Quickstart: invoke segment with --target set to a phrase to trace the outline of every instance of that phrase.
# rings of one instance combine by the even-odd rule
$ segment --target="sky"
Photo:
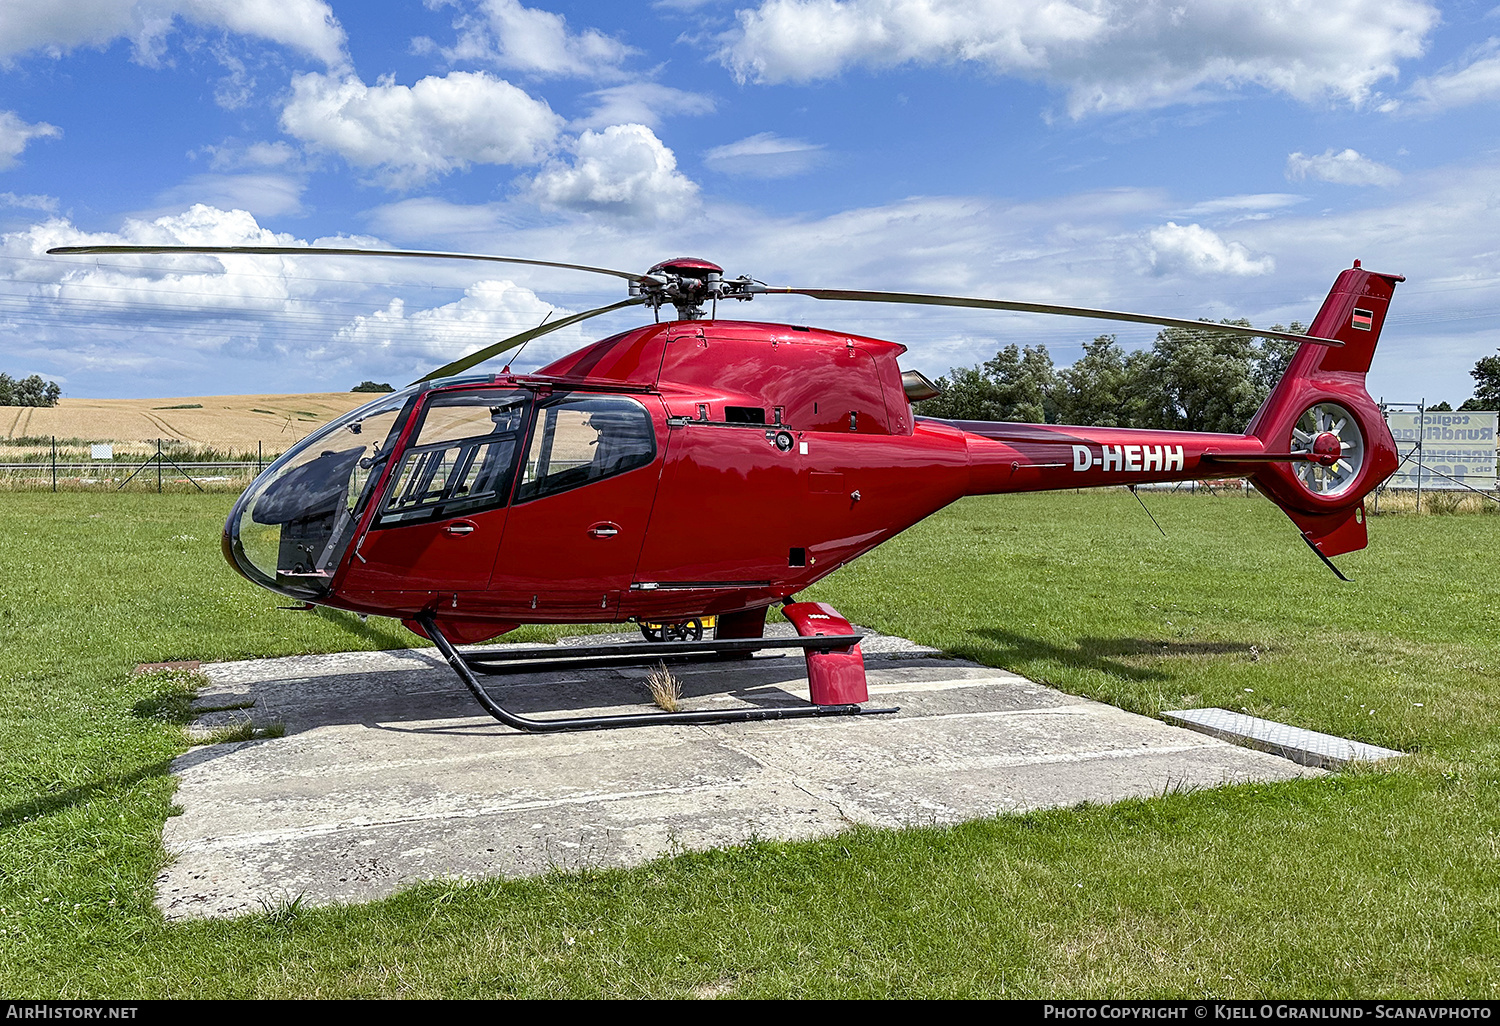
[[[674,0],[635,4],[499,0],[0,0],[0,371],[58,380],[66,396],[120,398],[346,390],[366,378],[402,385],[467,352],[552,317],[623,299],[621,280],[569,271],[383,257],[46,257],[47,247],[78,244],[341,245],[493,253],[642,271],[668,257],[695,255],[772,284],[942,293],[1274,324],[1310,320],[1339,271],[1357,258],[1369,269],[1403,275],[1368,383],[1373,396],[1395,402],[1463,402],[1474,362],[1500,348],[1500,5],[1396,0]],[[1061,367],[1103,330],[1130,347],[1150,345],[1153,329],[1074,319],[765,297],[720,314],[867,334],[907,345],[903,365],[934,376],[988,359],[1000,346],[1044,344]],[[542,338],[514,361],[524,371],[642,320],[627,309]]]

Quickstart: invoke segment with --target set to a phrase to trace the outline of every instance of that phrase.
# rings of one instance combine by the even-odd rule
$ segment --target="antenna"
[[[531,339],[527,338],[520,347],[503,368],[501,372],[503,374],[509,373],[511,369],[511,365],[515,359],[519,358]],[[549,309],[538,326],[538,328],[542,327],[547,321],[553,311]]]
[[[1139,494],[1135,485],[1131,483],[1128,487],[1131,493],[1137,500],[1148,517],[1157,528],[1164,538],[1167,537],[1165,531],[1155,519]]]

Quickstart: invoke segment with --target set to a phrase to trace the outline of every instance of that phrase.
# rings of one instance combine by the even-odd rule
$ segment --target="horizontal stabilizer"
[[[1363,501],[1356,506],[1332,513],[1312,514],[1292,509],[1285,510],[1310,544],[1323,556],[1330,557],[1366,548],[1368,542]]]

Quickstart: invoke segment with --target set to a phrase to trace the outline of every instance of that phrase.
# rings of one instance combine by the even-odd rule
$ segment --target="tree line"
[[[1126,351],[1111,333],[1084,344],[1084,355],[1070,366],[1056,369],[1045,345],[1020,347],[1011,343],[979,367],[955,368],[936,382],[944,394],[916,405],[919,414],[950,419],[997,420],[1204,431],[1242,431],[1293,357],[1298,343],[1196,329],[1170,328],[1161,331],[1150,348]],[[1277,325],[1273,330],[1301,333],[1306,329],[1295,321],[1288,330]],[[1246,327],[1247,321],[1225,321]]]
[[[1150,348],[1126,351],[1111,333],[1084,344],[1084,355],[1070,366],[1056,369],[1045,345],[1027,346],[1008,345],[980,366],[953,369],[935,382],[944,394],[915,404],[917,414],[942,418],[1223,432],[1241,432],[1285,371],[1300,344],[1289,340],[1244,336],[1191,328],[1162,329]],[[1459,410],[1500,410],[1500,357],[1481,358],[1470,373],[1476,380],[1476,393]],[[1272,330],[1303,334],[1306,326],[1294,321],[1288,329],[1276,324]],[[1428,407],[1436,411],[1453,409],[1445,402]],[[1246,320],[1224,320],[1225,324],[1249,326]]]
[[[0,406],[52,407],[56,405],[61,396],[61,388],[56,382],[45,380],[36,374],[18,380],[5,373],[0,373]]]

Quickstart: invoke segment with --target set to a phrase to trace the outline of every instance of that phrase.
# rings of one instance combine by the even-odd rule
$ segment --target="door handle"
[[[591,536],[598,539],[606,539],[616,537],[620,532],[620,527],[616,524],[609,522],[601,522],[590,526],[586,532]]]
[[[460,520],[448,525],[444,530],[446,534],[454,536],[466,536],[473,533],[477,527],[471,522]]]

